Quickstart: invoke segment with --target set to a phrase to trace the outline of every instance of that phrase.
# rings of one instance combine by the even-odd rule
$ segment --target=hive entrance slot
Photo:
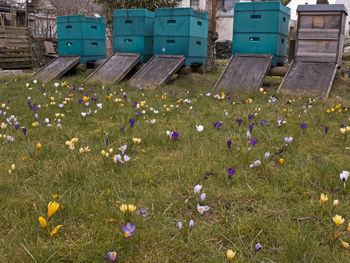
[[[168,22],[166,23],[171,24],[176,24],[176,20],[172,19],[166,21]]]
[[[132,24],[134,22],[131,20],[125,20],[125,24]]]
[[[260,38],[258,37],[251,37],[250,36],[249,41],[260,41]]]
[[[66,25],[66,29],[72,29],[72,26],[70,25]]]
[[[97,26],[91,26],[91,29],[97,29]]]
[[[251,15],[250,18],[253,19],[261,19],[261,15]]]

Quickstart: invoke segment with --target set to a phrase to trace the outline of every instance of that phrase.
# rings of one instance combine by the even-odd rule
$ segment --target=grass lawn
[[[144,92],[133,89],[125,83],[109,87],[98,84],[81,85],[86,75],[64,77],[56,88],[54,82],[44,85],[29,80],[29,76],[3,77],[0,84],[0,191],[0,262],[106,262],[104,256],[111,251],[117,252],[116,262],[225,262],[228,248],[237,253],[232,262],[350,262],[350,251],[342,246],[341,240],[350,242],[350,233],[346,232],[350,219],[350,184],[345,190],[339,175],[344,170],[350,170],[350,131],[340,132],[341,125],[350,126],[350,79],[337,79],[328,99],[321,99],[275,94],[281,79],[269,77],[265,80],[264,92],[231,94],[211,90],[220,73],[220,68],[217,72],[182,76],[168,85]],[[121,204],[131,204],[147,210],[146,216],[120,211]],[[48,226],[42,227],[38,219],[48,220],[48,203],[56,200],[60,205],[57,211],[51,206]],[[135,224],[135,231],[126,238],[122,226],[128,223]],[[333,221],[334,215],[340,215],[346,220],[338,228]],[[202,214],[197,211],[197,204],[211,208]],[[203,185],[200,193],[194,195],[195,185]],[[320,203],[321,193],[327,194],[328,201]],[[263,246],[259,252],[254,252],[257,242]],[[198,132],[195,125],[204,125],[204,131]],[[57,225],[63,225],[55,234],[51,232]],[[284,141],[285,136],[294,138],[289,144]],[[261,165],[250,167],[257,159]],[[339,203],[335,208],[332,202],[339,199]],[[194,221],[194,227],[189,227],[190,219]],[[124,153],[118,148],[127,145]],[[201,200],[201,193],[206,193],[205,199]],[[228,140],[232,141],[231,147],[226,146]],[[250,139],[246,134],[251,128]],[[135,120],[132,128],[129,120]],[[178,221],[183,223],[180,231]]]

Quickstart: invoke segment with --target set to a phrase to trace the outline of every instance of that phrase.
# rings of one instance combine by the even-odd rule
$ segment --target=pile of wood
[[[16,27],[7,26],[3,27],[0,27],[0,69],[6,69],[27,68],[32,67],[31,42],[29,29],[25,27]]]

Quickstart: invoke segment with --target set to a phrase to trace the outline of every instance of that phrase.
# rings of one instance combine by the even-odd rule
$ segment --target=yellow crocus
[[[61,198],[60,197],[60,195],[58,194],[54,194],[51,196],[55,199]]]
[[[342,246],[347,249],[350,247],[349,243],[344,241],[341,241]]]
[[[348,223],[347,231],[350,232],[350,223]]]
[[[280,164],[283,164],[284,162],[284,158],[280,158],[279,161]]]
[[[60,206],[58,202],[54,201],[55,202],[50,201],[52,202],[49,202],[48,207],[48,218],[49,218],[55,214],[59,208],[59,206]]]
[[[328,196],[322,193],[320,198],[320,202],[322,203],[326,203],[328,200]]]
[[[34,121],[32,124],[32,128],[33,126],[35,128],[37,125]]]
[[[38,218],[40,224],[43,229],[45,229],[47,226],[47,222],[45,218],[41,216]]]
[[[139,144],[141,143],[141,138],[133,138],[133,142]]]
[[[339,203],[339,201],[338,200],[334,200],[333,202],[333,206],[336,207]]]
[[[134,213],[136,209],[136,206],[135,206],[131,204],[130,205],[129,203],[128,208],[129,213]]]
[[[226,253],[228,260],[232,260],[235,256],[236,254],[237,253],[230,249],[226,251],[228,252]]]
[[[41,143],[37,143],[36,148],[38,150],[42,148],[42,144]]]
[[[51,237],[57,233],[58,231],[62,226],[63,225],[59,225],[57,226],[51,231],[50,236]]]
[[[344,223],[344,219],[341,217],[343,216],[337,215],[334,217],[333,216],[333,220],[337,227],[338,227]]]
[[[128,205],[126,204],[122,204],[120,207],[120,210],[124,215],[128,209]]]

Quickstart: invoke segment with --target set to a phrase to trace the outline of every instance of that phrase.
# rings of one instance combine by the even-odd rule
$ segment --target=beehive
[[[154,13],[149,11],[145,9],[122,9],[120,10],[114,10],[113,25],[113,51],[121,53],[136,53],[141,55],[141,62],[144,63],[148,61],[152,57],[153,53],[153,39],[154,17]]]
[[[205,65],[206,61],[207,53],[208,29],[208,14],[204,12],[199,12],[195,11],[191,8],[163,8],[155,10],[154,41],[154,45],[153,54],[184,55],[186,58],[185,65]]]
[[[334,5],[299,5],[297,9],[298,17],[297,38],[296,43],[295,60],[299,61],[318,62],[328,62],[340,65],[341,64],[345,30],[345,23],[348,12],[343,4],[338,4]]]
[[[106,56],[105,19],[103,18],[98,18],[86,17],[82,15],[76,15],[72,16],[63,16],[57,17],[57,27],[58,49],[58,55],[77,55],[81,56],[80,63],[84,63],[94,61],[100,59],[104,59]]]
[[[289,20],[290,12],[289,8],[284,6],[278,1],[273,1],[271,2],[262,2],[240,3],[235,3],[234,14],[233,39],[232,44],[232,53],[235,54],[243,53],[250,54],[273,54],[272,66],[283,65],[285,61],[288,41]]]

